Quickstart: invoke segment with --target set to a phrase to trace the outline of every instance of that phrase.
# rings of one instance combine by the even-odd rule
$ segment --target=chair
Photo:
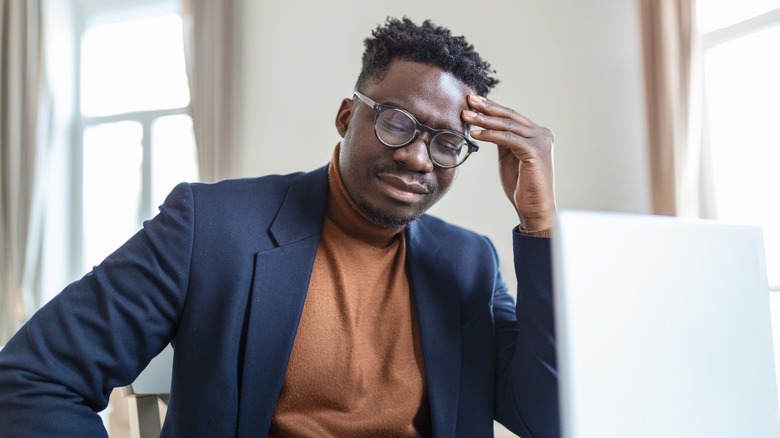
[[[132,384],[121,388],[122,395],[127,398],[129,410],[130,438],[158,438],[167,412],[172,372],[173,348],[169,345],[156,357],[150,363]]]

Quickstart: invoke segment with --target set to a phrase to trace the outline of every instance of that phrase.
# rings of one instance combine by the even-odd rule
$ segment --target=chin
[[[383,227],[392,228],[399,228],[408,226],[413,221],[422,215],[423,212],[408,214],[410,215],[403,215],[399,213],[392,213],[380,208],[376,208],[367,203],[362,202],[357,205],[365,215],[375,224]]]

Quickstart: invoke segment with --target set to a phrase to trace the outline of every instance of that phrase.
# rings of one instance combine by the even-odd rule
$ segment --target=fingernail
[[[478,136],[484,132],[484,130],[471,130],[469,133],[469,135],[473,135],[472,136],[476,134]]]
[[[473,111],[469,110],[464,110],[463,115],[464,117],[469,118],[475,118],[477,115],[477,113]]]

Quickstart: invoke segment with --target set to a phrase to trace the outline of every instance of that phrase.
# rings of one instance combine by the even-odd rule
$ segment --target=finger
[[[501,118],[505,118],[513,120],[523,125],[530,127],[537,126],[534,122],[512,109],[496,103],[484,97],[476,95],[469,95],[468,100],[469,106],[480,113]]]
[[[469,110],[463,110],[462,117],[466,123],[486,130],[505,131],[510,132],[528,138],[535,136],[536,126],[528,126],[520,123],[516,120],[504,117],[490,116]]]
[[[534,129],[534,135],[530,136],[523,136],[508,131],[494,130],[475,130],[470,133],[473,138],[480,141],[490,142],[511,151],[520,159],[525,160],[546,155],[551,153],[554,142],[554,138],[551,132],[545,128]]]
[[[470,132],[470,135],[476,139],[482,141],[490,142],[503,147],[513,148],[526,143],[530,137],[523,136],[506,130],[489,130],[474,130]]]

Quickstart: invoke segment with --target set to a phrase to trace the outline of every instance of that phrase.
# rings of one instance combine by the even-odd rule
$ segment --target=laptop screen
[[[565,438],[652,437],[778,437],[780,432],[768,292],[762,235],[759,228],[667,217],[574,211],[562,211],[557,218],[553,235],[553,257],[562,423]]]

